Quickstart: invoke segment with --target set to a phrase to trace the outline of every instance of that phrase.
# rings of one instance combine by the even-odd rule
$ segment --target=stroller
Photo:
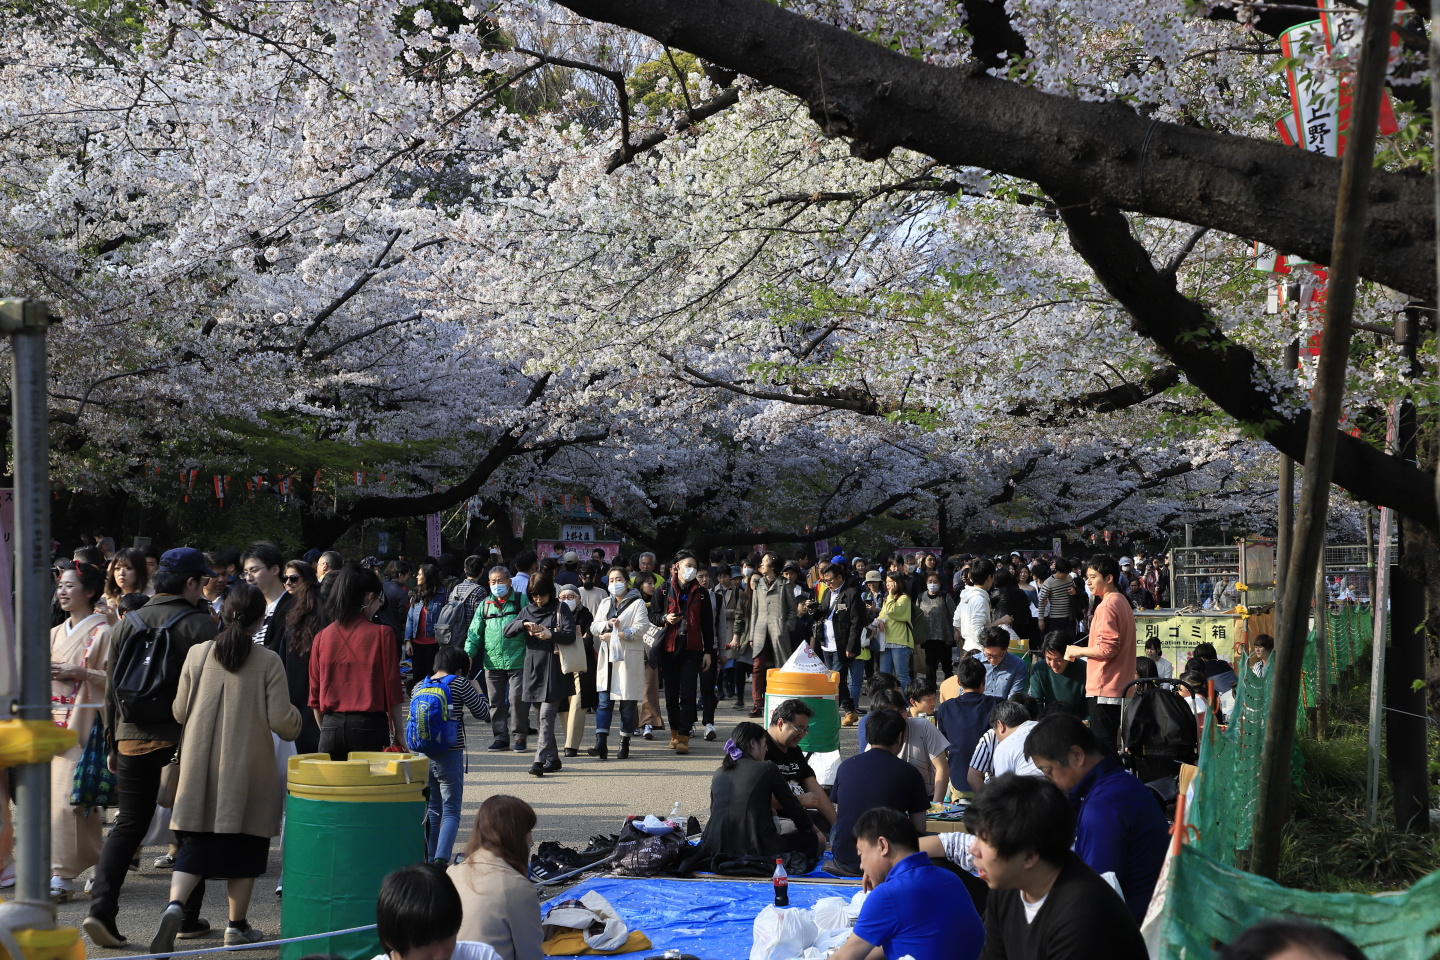
[[[1195,716],[1187,703],[1178,695],[1176,688],[1183,686],[1178,679],[1150,679],[1133,680],[1125,687],[1120,728],[1120,756],[1122,763],[1151,788],[1164,806],[1173,800],[1177,792],[1180,763],[1197,763],[1199,743]],[[1130,689],[1138,685],[1139,689],[1130,697]]]

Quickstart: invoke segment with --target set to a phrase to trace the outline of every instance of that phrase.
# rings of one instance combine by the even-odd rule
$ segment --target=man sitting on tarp
[[[866,811],[855,823],[853,833],[867,885],[873,886],[860,911],[851,936],[832,954],[832,960],[867,960],[878,948],[888,960],[909,956],[917,960],[976,960],[984,940],[984,928],[962,881],[952,873],[932,865],[928,856],[918,851],[918,833],[910,816],[896,810],[882,807]]]
[[[808,830],[813,826],[828,834],[836,819],[835,807],[825,793],[799,744],[809,732],[809,726],[815,712],[802,700],[793,698],[782,702],[773,711],[767,733],[770,739],[767,759],[775,764],[800,803],[810,814],[811,822],[796,824],[797,829]],[[777,816],[782,816],[779,801],[771,801]]]

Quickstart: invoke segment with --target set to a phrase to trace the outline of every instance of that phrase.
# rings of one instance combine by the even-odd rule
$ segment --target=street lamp
[[[1222,520],[1218,523],[1222,533],[1222,544],[1228,541],[1228,536],[1231,526],[1230,520]]]

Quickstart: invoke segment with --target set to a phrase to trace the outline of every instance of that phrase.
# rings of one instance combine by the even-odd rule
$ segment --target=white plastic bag
[[[802,642],[780,669],[781,672],[794,672],[816,674],[828,673],[828,669],[820,658],[812,651],[808,642]]]
[[[846,931],[853,924],[849,914],[849,902],[843,897],[826,897],[817,901],[811,909],[812,918],[819,930],[825,932],[840,930]]]
[[[753,925],[753,937],[749,960],[788,960],[802,955],[814,942],[819,932],[810,916],[810,911],[797,908],[781,908],[766,906],[758,914]]]

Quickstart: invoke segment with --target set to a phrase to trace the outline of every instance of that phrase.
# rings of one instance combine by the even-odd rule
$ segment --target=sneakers
[[[506,737],[496,737],[492,742],[487,749],[493,751],[501,751],[506,749],[509,745]]]
[[[73,901],[75,896],[73,882],[67,879],[56,876],[52,876],[50,883],[50,900],[56,904],[67,903]]]
[[[654,740],[654,729],[652,725],[646,724],[643,729],[642,735],[645,740]]]
[[[176,860],[173,856],[168,854],[157,857],[154,861],[153,865],[155,869],[168,870],[174,870]]]
[[[6,865],[0,873],[0,888],[9,888],[14,886],[16,881],[16,867],[14,862]]]
[[[528,752],[526,742],[523,738],[515,740],[511,748],[513,752],[522,753]]]
[[[212,931],[212,926],[208,920],[200,918],[194,921],[183,921],[177,934],[177,939],[198,939],[208,936]],[[277,895],[279,891],[277,887]]]
[[[227,927],[224,936],[224,945],[230,946],[260,942],[264,938],[263,934],[252,926],[246,921],[240,921],[245,925],[237,926],[233,923]]]
[[[162,914],[155,934],[149,946],[149,953],[169,953],[174,950],[174,943],[182,925],[184,917],[184,908],[182,903],[172,901],[167,906]]]
[[[705,731],[704,740],[709,741],[714,741],[716,738],[716,731],[713,724],[705,724]]]
[[[541,779],[544,775],[544,767],[540,762],[536,762],[531,765],[528,771],[530,775]]]
[[[89,915],[81,922],[81,927],[95,945],[102,947],[111,948],[120,948],[129,945],[126,937],[118,933],[113,921],[107,921],[93,915]]]

